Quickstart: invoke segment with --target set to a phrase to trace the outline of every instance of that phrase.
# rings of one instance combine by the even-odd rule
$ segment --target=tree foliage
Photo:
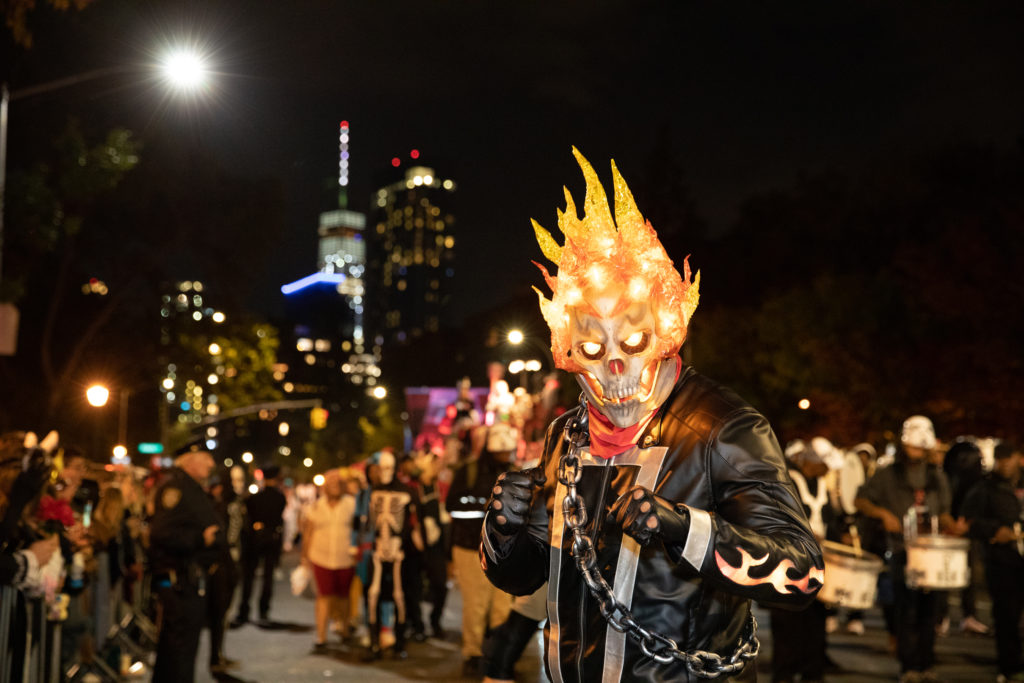
[[[33,34],[30,28],[30,16],[37,8],[37,0],[0,0],[0,5],[5,17],[5,24],[10,32],[13,41],[24,48],[31,48],[33,44]],[[92,4],[93,0],[46,0],[46,5],[56,11],[65,12],[73,9],[79,12]]]
[[[912,413],[932,416],[942,434],[1020,435],[1019,416],[1024,400],[1016,388],[1024,385],[1019,339],[1024,332],[1024,320],[1018,313],[1024,294],[1016,270],[1024,255],[1024,199],[1018,191],[1024,181],[1024,160],[1019,153],[1003,155],[984,150],[962,148],[850,179],[831,174],[804,180],[795,190],[751,199],[734,233],[711,255],[715,270],[705,269],[705,306],[695,316],[692,343],[697,365],[754,401],[788,437],[822,433],[846,444],[881,435]],[[809,398],[812,409],[803,412],[795,406],[800,398]]]

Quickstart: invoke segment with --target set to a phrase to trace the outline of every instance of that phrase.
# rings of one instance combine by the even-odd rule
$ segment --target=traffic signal
[[[311,428],[315,430],[325,429],[329,414],[327,410],[323,408],[313,408],[310,413],[310,420]]]

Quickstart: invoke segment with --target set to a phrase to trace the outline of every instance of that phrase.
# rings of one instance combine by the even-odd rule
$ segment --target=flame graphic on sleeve
[[[761,578],[754,578],[749,575],[749,568],[764,564],[769,559],[769,553],[759,559],[754,559],[744,548],[738,548],[742,561],[739,567],[732,566],[716,551],[715,555],[719,571],[729,580],[739,585],[750,586],[769,584],[780,594],[790,594],[795,589],[805,593],[810,593],[823,584],[824,570],[813,567],[801,578],[797,580],[790,579],[787,575],[788,569],[795,569],[794,563],[788,559],[783,559],[769,575]],[[817,581],[817,585],[810,585],[812,580]]]

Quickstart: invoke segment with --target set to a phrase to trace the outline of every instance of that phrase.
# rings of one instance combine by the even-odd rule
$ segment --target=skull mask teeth
[[[618,302],[606,297],[596,297],[596,305],[606,310],[573,310],[570,314],[573,355],[583,370],[577,377],[589,400],[616,426],[622,428],[634,425],[660,405],[674,383],[675,373],[664,366],[674,363],[658,357],[653,313],[647,303],[635,302],[617,312]]]

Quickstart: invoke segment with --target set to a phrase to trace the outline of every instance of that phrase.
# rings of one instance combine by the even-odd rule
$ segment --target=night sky
[[[842,2],[792,3],[518,2],[514,3],[333,1],[138,2],[98,0],[83,12],[48,21],[32,51],[20,58],[12,77],[14,89],[96,67],[151,59],[154,46],[185,35],[207,50],[218,74],[211,96],[187,106],[161,99],[156,88],[127,82],[99,84],[83,102],[81,92],[48,99],[46,106],[102,106],[109,116],[145,136],[174,131],[185,145],[203,147],[236,173],[279,178],[285,183],[287,208],[272,268],[252,276],[262,282],[254,308],[270,310],[279,285],[307,274],[315,267],[317,213],[331,207],[327,186],[337,170],[337,122],[348,119],[352,128],[351,208],[362,211],[393,158],[420,149],[422,162],[458,182],[456,312],[459,316],[501,302],[540,280],[529,260],[539,256],[528,221],[532,217],[553,229],[564,183],[582,200],[583,183],[569,149],[576,144],[608,182],[608,159],[614,157],[643,210],[650,159],[669,155],[682,166],[696,208],[713,236],[727,233],[745,199],[758,192],[787,187],[799,176],[831,169],[852,173],[891,158],[967,142],[1005,149],[1019,145],[1024,133],[1024,6],[1017,2]],[[12,133],[26,123],[12,107]]]

